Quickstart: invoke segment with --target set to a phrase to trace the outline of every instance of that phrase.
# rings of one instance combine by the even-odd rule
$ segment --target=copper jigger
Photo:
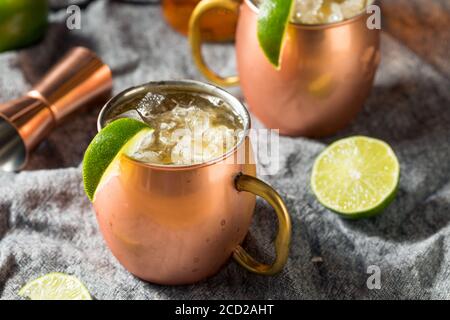
[[[68,52],[46,75],[42,80],[23,96],[0,105],[0,169],[6,171],[17,171],[22,169],[26,164],[31,150],[35,147],[58,125],[70,115],[84,106],[92,105],[98,101],[99,105],[103,104],[111,94],[112,84],[112,74],[108,66],[101,61],[93,52],[86,48],[76,47]]]

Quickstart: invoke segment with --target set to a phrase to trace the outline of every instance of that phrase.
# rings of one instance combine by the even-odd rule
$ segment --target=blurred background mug
[[[346,126],[361,109],[371,90],[374,78],[380,59],[380,30],[368,28],[366,22],[370,15],[366,12],[342,22],[318,25],[289,24],[282,54],[280,70],[276,70],[269,62],[260,47],[257,37],[257,26],[258,8],[252,0],[246,0],[241,3],[235,0],[203,0],[198,4],[191,17],[189,35],[192,52],[195,62],[205,77],[214,83],[224,86],[236,85],[240,82],[243,93],[251,111],[268,127],[278,129],[282,135],[319,137],[332,134]],[[239,77],[222,77],[209,68],[203,58],[201,51],[202,39],[199,22],[203,16],[212,10],[219,9],[238,12],[239,17],[236,35],[236,52]]]

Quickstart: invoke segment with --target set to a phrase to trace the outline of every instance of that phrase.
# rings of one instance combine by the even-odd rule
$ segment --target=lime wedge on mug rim
[[[29,282],[19,290],[19,296],[33,300],[93,300],[87,288],[75,276],[67,275],[68,274],[54,272],[47,274]]]
[[[280,68],[280,58],[287,27],[291,16],[291,12],[293,5],[293,0],[264,0],[259,7],[258,17],[257,34],[260,46],[268,59],[276,68]]]
[[[121,155],[130,153],[138,147],[140,143],[152,130],[147,124],[130,118],[124,118],[113,121],[104,128],[95,136],[85,153],[83,161],[83,179],[85,192],[90,200],[94,202],[95,193],[103,178],[109,176],[109,173],[117,167]]]
[[[362,136],[356,136],[340,140],[332,144],[323,151],[315,161],[311,179],[312,190],[320,203],[329,209],[347,218],[355,219],[373,216],[379,213],[391,203],[395,196],[398,186],[400,174],[400,167],[397,157],[389,145],[380,140]]]

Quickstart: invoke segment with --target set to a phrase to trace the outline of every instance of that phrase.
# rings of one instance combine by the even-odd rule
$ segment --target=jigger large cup
[[[249,140],[250,118],[246,108],[230,94],[214,86],[194,81],[172,81],[168,82],[155,82],[129,89],[116,96],[103,109],[98,120],[99,129],[103,128],[109,119],[115,118],[118,108],[132,101],[137,101],[149,92],[157,93],[170,91],[206,94],[223,99],[243,121],[245,134],[235,147],[221,157],[205,163],[182,166],[159,165],[140,162],[123,155],[120,159],[120,173],[108,179],[99,189],[94,200],[94,206],[101,231],[111,251],[126,269],[138,277],[151,282],[170,285],[193,283],[215,274],[231,256],[246,269],[259,274],[272,275],[280,271],[287,260],[291,233],[291,224],[287,209],[277,192],[256,177],[256,169]],[[256,262],[240,245],[249,230],[255,205],[255,195],[263,197],[274,208],[279,220],[279,230],[275,241],[276,258],[273,264],[269,265]]]
[[[0,170],[7,171],[18,171],[25,167],[31,151],[57,126],[61,124],[71,115],[87,107],[92,107],[98,104],[102,105],[109,99],[112,87],[112,74],[110,68],[92,51],[83,47],[75,47],[68,52],[31,90],[21,97],[4,103],[0,103]]]
[[[353,18],[342,22],[318,25],[289,24],[281,57],[281,63],[279,71],[270,64],[259,44],[257,37],[257,24],[258,8],[251,0],[245,0],[242,4],[235,0],[203,0],[198,4],[191,17],[189,35],[194,59],[204,76],[215,83],[225,86],[240,84],[250,109],[267,127],[279,129],[281,134],[293,136],[324,136],[334,133],[349,123],[362,107],[371,90],[375,73],[380,59],[379,46],[381,33],[376,29],[371,30],[367,26],[367,21],[370,15],[365,12]],[[236,34],[236,54],[239,77],[223,77],[218,75],[207,66],[201,54],[202,39],[198,23],[206,12],[219,9],[240,12]]]

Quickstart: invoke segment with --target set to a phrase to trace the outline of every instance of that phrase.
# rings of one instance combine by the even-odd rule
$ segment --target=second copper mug
[[[269,128],[279,129],[281,134],[293,136],[324,136],[334,133],[349,123],[362,107],[372,88],[374,76],[380,60],[379,46],[380,40],[380,33],[378,29],[369,29],[366,22],[370,15],[365,12],[346,21],[319,25],[289,24],[282,54],[280,69],[276,70],[268,61],[260,47],[257,37],[257,24],[258,8],[252,0],[246,0],[242,2],[234,0],[203,0],[196,7],[190,21],[190,41],[195,62],[206,78],[222,86],[240,84],[251,111]],[[201,45],[202,39],[199,32],[199,21],[206,12],[220,9],[240,12],[236,36],[237,65],[239,77],[223,77],[218,75],[207,66],[201,54]]]
[[[235,147],[221,157],[205,163],[182,166],[159,165],[140,162],[123,155],[120,160],[120,174],[111,178],[100,187],[93,202],[101,231],[107,244],[117,259],[132,273],[140,278],[154,283],[175,285],[193,283],[215,274],[231,256],[246,269],[259,274],[272,275],[280,271],[287,261],[291,234],[291,222],[285,205],[277,192],[256,177],[256,168],[249,140],[250,118],[247,110],[238,100],[228,93],[212,85],[187,80],[182,81],[154,82],[131,88],[117,95],[102,110],[98,120],[98,129],[102,129],[124,104],[141,99],[149,92],[158,93],[170,91],[204,94],[219,98],[226,102],[242,120],[245,134]],[[255,206],[255,195],[262,196],[275,210],[280,224],[275,242],[276,254],[275,260],[271,266],[257,262],[240,246],[249,229]]]

